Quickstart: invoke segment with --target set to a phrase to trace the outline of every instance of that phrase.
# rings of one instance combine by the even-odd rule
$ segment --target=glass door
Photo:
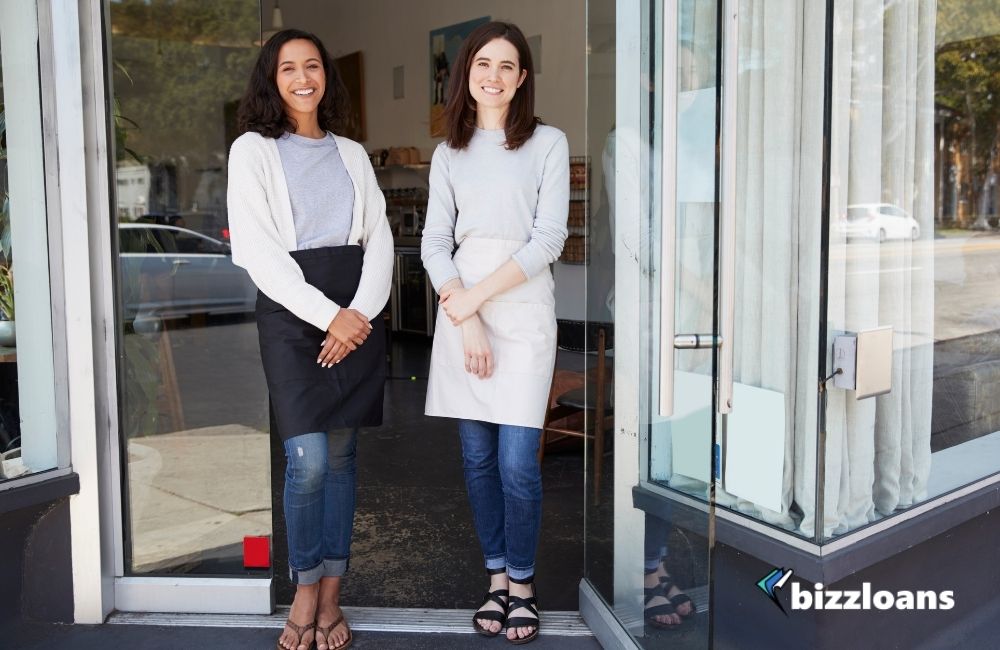
[[[604,209],[594,210],[596,232],[603,216],[613,237],[614,284],[606,299],[615,321],[613,462],[606,462],[599,498],[587,506],[587,576],[583,596],[592,593],[610,626],[597,634],[616,634],[620,643],[647,648],[673,647],[702,648],[710,646],[709,618],[716,423],[716,394],[722,357],[718,265],[726,232],[717,227],[721,219],[719,163],[716,154],[720,101],[724,95],[718,79],[719,17],[716,4],[688,0],[675,3],[590,2],[589,18],[590,62],[588,116],[593,158],[602,160]],[[599,285],[606,270],[591,264],[587,284]],[[586,603],[580,605],[593,629],[601,628]]]
[[[246,273],[231,262],[226,204],[227,154],[236,133],[236,108],[259,50],[261,6],[257,0],[240,0],[222,4],[110,3],[106,12],[113,112],[116,268],[120,449],[122,464],[121,523],[124,537],[118,560],[116,608],[123,611],[270,612],[271,598],[268,540],[272,530],[267,394],[260,363],[253,313],[256,290]]]
[[[588,592],[602,605],[584,613],[594,628],[599,613],[623,640],[645,647],[710,646],[717,621],[710,621],[715,518],[745,515],[776,529],[810,531],[814,528],[815,476],[807,470],[815,456],[822,252],[824,94],[826,13],[822,4],[778,8],[757,0],[589,3],[590,91],[588,110],[593,147],[601,147],[609,228],[614,235],[614,289],[609,296],[617,331],[615,353],[613,481],[603,480],[606,497],[588,506],[586,604]],[[679,620],[668,614],[667,599],[678,614],[686,595],[696,614]],[[588,280],[598,284],[603,269],[591,268]],[[611,135],[595,139],[602,119]],[[664,599],[657,587],[674,584]],[[613,111],[602,103],[615,96]]]

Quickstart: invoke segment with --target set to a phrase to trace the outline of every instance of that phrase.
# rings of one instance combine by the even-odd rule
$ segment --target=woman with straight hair
[[[534,77],[530,50],[521,29],[510,23],[492,22],[477,27],[464,42],[452,70],[446,112],[447,135],[433,155],[430,177],[430,196],[421,246],[423,263],[440,298],[426,403],[426,414],[458,419],[466,484],[490,583],[484,602],[473,618],[473,627],[481,634],[494,636],[506,625],[508,641],[517,644],[528,643],[538,636],[539,620],[534,587],[535,559],[540,530],[542,485],[537,455],[556,352],[555,286],[549,265],[559,257],[567,234],[569,170],[567,137],[559,130],[542,124],[534,113]]]
[[[341,580],[348,568],[355,502],[355,460],[357,427],[381,425],[385,367],[385,343],[381,314],[390,293],[393,243],[385,212],[385,201],[363,146],[334,133],[347,113],[347,93],[325,47],[315,35],[290,28],[271,37],[261,50],[239,109],[240,136],[232,145],[229,162],[228,210],[234,263],[246,269],[259,290],[255,309],[261,354],[271,405],[287,459],[283,503],[287,531],[290,578],[297,588],[288,621],[276,647],[291,650],[345,650],[354,640],[339,606]]]

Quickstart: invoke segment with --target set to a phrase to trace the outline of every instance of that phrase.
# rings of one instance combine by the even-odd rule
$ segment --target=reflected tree
[[[949,151],[954,174],[953,189],[959,202],[964,202],[973,214],[963,215],[956,209],[952,217],[962,223],[970,221],[966,216],[974,216],[970,227],[977,229],[990,229],[987,219],[991,210],[991,198],[995,196],[1000,165],[1000,17],[995,0],[941,0],[938,5],[936,72],[936,103],[942,120],[943,136],[950,144]]]

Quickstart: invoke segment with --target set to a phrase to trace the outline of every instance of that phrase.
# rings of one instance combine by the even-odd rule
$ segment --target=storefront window
[[[672,257],[664,250],[664,264],[676,264],[674,334],[701,337],[694,347],[682,340],[674,355],[673,416],[668,420],[652,416],[649,477],[656,483],[707,501],[714,481],[716,504],[802,536],[812,536],[811,503],[815,498],[815,466],[818,348],[822,186],[824,49],[814,45],[823,42],[825,11],[821,4],[805,3],[793,11],[753,0],[732,3],[738,15],[728,34],[718,34],[715,7],[689,1],[678,4],[676,246]],[[720,89],[716,74],[720,37],[723,51],[733,48],[734,62],[723,69],[735,77],[733,120],[722,123],[721,143],[732,146],[732,162],[716,168],[716,101]],[[728,355],[732,365],[731,391],[716,398],[728,402],[728,413],[718,418],[713,440],[713,381],[718,368],[709,339],[717,322],[730,319],[732,329],[721,337],[720,355]],[[716,277],[716,245],[734,264],[719,266],[719,274],[731,273],[732,307],[715,312],[724,281]],[[736,190],[717,204],[717,185],[730,173]],[[733,232],[732,252],[720,241]]]
[[[53,365],[50,284],[39,82],[37,13],[35,2],[0,3],[0,195],[0,460],[0,482],[55,467],[58,463]]]
[[[830,194],[829,322],[827,348],[832,351],[835,336],[891,327],[891,388],[886,394],[859,400],[859,391],[830,389],[827,405],[825,536],[843,534],[1000,471],[1000,294],[995,287],[1000,260],[998,217],[1000,161],[1000,22],[994,1],[940,0],[936,3],[836,3],[834,20],[833,107]],[[831,373],[839,366],[832,356],[828,361]]]
[[[119,257],[121,423],[127,461],[126,571],[135,574],[168,573],[244,575],[243,542],[246,537],[271,534],[271,510],[268,402],[253,319],[256,290],[246,273],[231,262],[226,207],[227,155],[236,134],[236,109],[260,46],[260,7],[256,0],[220,3],[123,1],[110,3],[115,147],[115,190]]]

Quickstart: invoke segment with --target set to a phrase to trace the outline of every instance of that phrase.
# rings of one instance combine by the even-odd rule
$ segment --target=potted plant
[[[4,106],[0,102],[0,201],[0,268],[0,346],[11,347],[15,345],[13,276],[11,242],[9,210],[9,199],[6,190],[6,170],[5,113]]]
[[[0,263],[0,347],[15,347],[15,318],[14,303],[13,268],[5,263]]]

